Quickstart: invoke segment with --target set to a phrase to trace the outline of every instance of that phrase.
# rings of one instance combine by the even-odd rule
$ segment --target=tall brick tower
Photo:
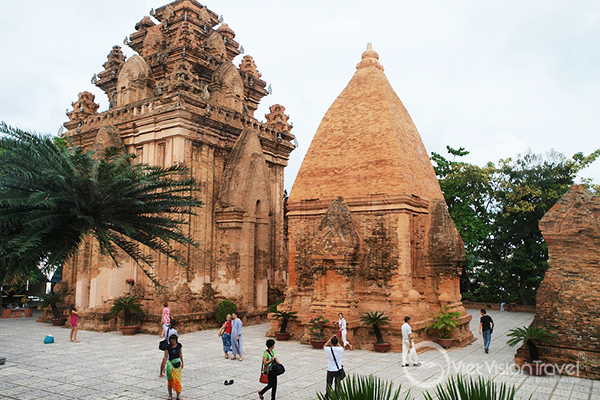
[[[194,0],[178,0],[156,10],[135,25],[136,31],[124,40],[137,54],[126,60],[119,46],[114,46],[102,71],[92,81],[107,94],[111,108],[99,114],[92,93],[82,92],[69,115],[66,135],[77,145],[96,150],[109,146],[123,146],[145,163],[162,166],[184,163],[200,186],[200,199],[204,204],[190,220],[190,234],[200,247],[179,248],[189,264],[188,271],[163,258],[159,258],[152,272],[163,287],[156,289],[131,260],[124,262],[125,267],[118,270],[110,260],[100,255],[92,239],[88,239],[75,257],[64,268],[63,279],[75,295],[74,304],[88,312],[88,327],[106,328],[102,313],[108,310],[112,299],[126,293],[136,293],[143,297],[147,311],[158,315],[163,300],[169,300],[174,314],[187,317],[186,328],[192,329],[205,323],[203,312],[211,313],[219,299],[232,299],[250,316],[264,314],[270,297],[282,296],[287,280],[287,252],[283,238],[283,173],[290,153],[294,148],[285,108],[279,105],[272,106],[265,124],[253,117],[260,100],[269,93],[251,56],[244,56],[238,68],[232,61],[241,52],[234,31],[219,20],[217,15]]]
[[[331,320],[337,320],[337,312],[343,312],[349,324],[349,340],[362,345],[373,341],[371,329],[360,328],[359,316],[368,311],[385,312],[392,320],[387,337],[397,349],[401,347],[399,331],[405,315],[411,316],[413,328],[419,336],[432,315],[446,305],[462,314],[456,338],[461,345],[473,339],[467,325],[470,319],[460,302],[459,277],[464,256],[463,243],[449,215],[439,184],[420,136],[407,111],[387,80],[378,55],[369,45],[351,80],[326,113],[306,155],[288,200],[289,234],[289,287],[283,308],[299,312],[299,318],[291,330],[307,340],[308,330],[304,324],[312,315],[323,314]]]

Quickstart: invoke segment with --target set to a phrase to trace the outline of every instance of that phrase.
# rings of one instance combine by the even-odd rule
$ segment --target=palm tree
[[[277,319],[282,319],[280,330],[281,333],[285,333],[287,328],[288,322],[291,320],[297,319],[297,318],[296,314],[299,312],[294,311],[290,311],[288,312],[278,310],[274,312],[274,317]]]
[[[113,300],[113,305],[110,311],[111,314],[118,315],[123,312],[123,318],[124,326],[132,326],[132,317],[135,315],[143,315],[142,305],[139,297],[135,295],[125,295],[117,298]]]
[[[544,343],[552,344],[556,342],[557,336],[543,327],[526,326],[528,327],[512,328],[507,335],[510,339],[506,343],[512,347],[519,345],[526,344],[528,348],[531,362],[540,361],[538,345]]]
[[[0,129],[0,174],[0,281],[23,270],[61,265],[78,250],[86,234],[91,234],[99,245],[101,253],[109,256],[119,266],[117,255],[122,251],[131,257],[154,282],[159,284],[147,268],[153,263],[153,258],[142,251],[142,245],[185,265],[171,244],[195,245],[191,238],[181,230],[193,208],[202,205],[193,195],[198,189],[193,180],[187,177],[187,170],[180,165],[164,168],[134,162],[135,156],[117,148],[106,149],[101,155],[68,144],[65,140],[23,131],[1,123]]]
[[[61,314],[58,308],[61,304],[63,304],[66,297],[68,293],[58,291],[56,292],[51,292],[47,294],[41,296],[41,300],[39,306],[40,310],[47,307],[50,307],[52,311],[54,319],[58,319],[61,318]]]
[[[389,317],[385,316],[383,312],[374,312],[370,311],[361,316],[361,321],[363,321],[362,326],[372,326],[377,339],[377,343],[381,344],[385,343],[382,336],[381,329],[381,325],[389,323]]]

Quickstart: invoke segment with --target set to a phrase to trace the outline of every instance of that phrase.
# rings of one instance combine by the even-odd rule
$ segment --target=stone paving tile
[[[118,399],[143,400],[166,399],[166,380],[158,376],[162,354],[157,349],[159,337],[151,335],[122,336],[120,332],[105,333],[81,331],[79,335],[80,343],[68,342],[69,330],[35,322],[32,317],[10,320],[0,320],[0,342],[13,344],[1,348],[0,355],[7,357],[6,365],[0,367],[0,399],[66,399],[103,400]],[[506,334],[511,328],[530,324],[533,314],[490,311],[496,323],[490,354],[483,353],[481,338],[465,348],[452,349],[445,354],[432,350],[419,354],[422,367],[401,368],[399,352],[382,354],[361,350],[344,353],[343,365],[348,373],[374,374],[390,381],[404,393],[410,390],[411,398],[421,399],[424,387],[433,388],[438,380],[443,382],[447,376],[458,373],[476,376],[480,374],[517,387],[517,397],[526,398],[532,393],[534,399],[547,399],[600,400],[600,384],[593,381],[567,377],[530,377],[514,370],[513,359],[515,349],[506,346]],[[244,362],[223,359],[219,337],[211,330],[181,335],[185,362],[183,374],[183,397],[187,399],[257,399],[256,391],[262,387],[258,381],[267,325],[244,327]],[[322,351],[294,342],[278,342],[276,349],[288,372],[279,379],[278,398],[300,400],[316,400],[316,392],[324,389],[326,358]],[[470,328],[478,336],[478,312],[472,309],[473,320]],[[48,334],[54,335],[56,344],[44,345],[43,338]],[[229,387],[222,384],[225,379],[234,379],[235,383]]]

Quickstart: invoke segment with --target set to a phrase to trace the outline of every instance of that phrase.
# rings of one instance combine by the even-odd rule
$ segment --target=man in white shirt
[[[405,323],[401,326],[402,334],[402,367],[408,367],[411,362],[413,366],[421,366],[417,359],[417,354],[415,349],[413,340],[412,335],[412,329],[410,325],[409,326],[410,317],[406,316],[404,319]]]
[[[337,388],[342,378],[342,373],[339,371],[343,368],[342,364],[342,360],[344,349],[339,343],[338,337],[333,335],[324,346],[324,350],[327,355],[327,376],[326,380],[327,384],[326,389],[326,396],[327,394],[327,389],[332,386],[332,384],[335,380],[335,390],[337,394]]]

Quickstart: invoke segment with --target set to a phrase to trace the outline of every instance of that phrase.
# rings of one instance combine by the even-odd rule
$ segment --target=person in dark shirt
[[[182,350],[182,346],[178,341],[178,336],[174,335],[169,335],[169,340],[170,344],[165,351],[164,357],[161,366],[160,377],[164,376],[166,371],[168,383],[169,400],[173,399],[171,391],[175,390],[176,394],[176,400],[180,399],[180,394],[182,390],[181,381],[182,376],[181,371],[184,365]]]
[[[483,336],[484,346],[485,353],[489,353],[489,348],[491,341],[491,335],[493,331],[494,323],[491,317],[487,315],[486,309],[481,309],[481,316],[480,320],[479,333]]]

